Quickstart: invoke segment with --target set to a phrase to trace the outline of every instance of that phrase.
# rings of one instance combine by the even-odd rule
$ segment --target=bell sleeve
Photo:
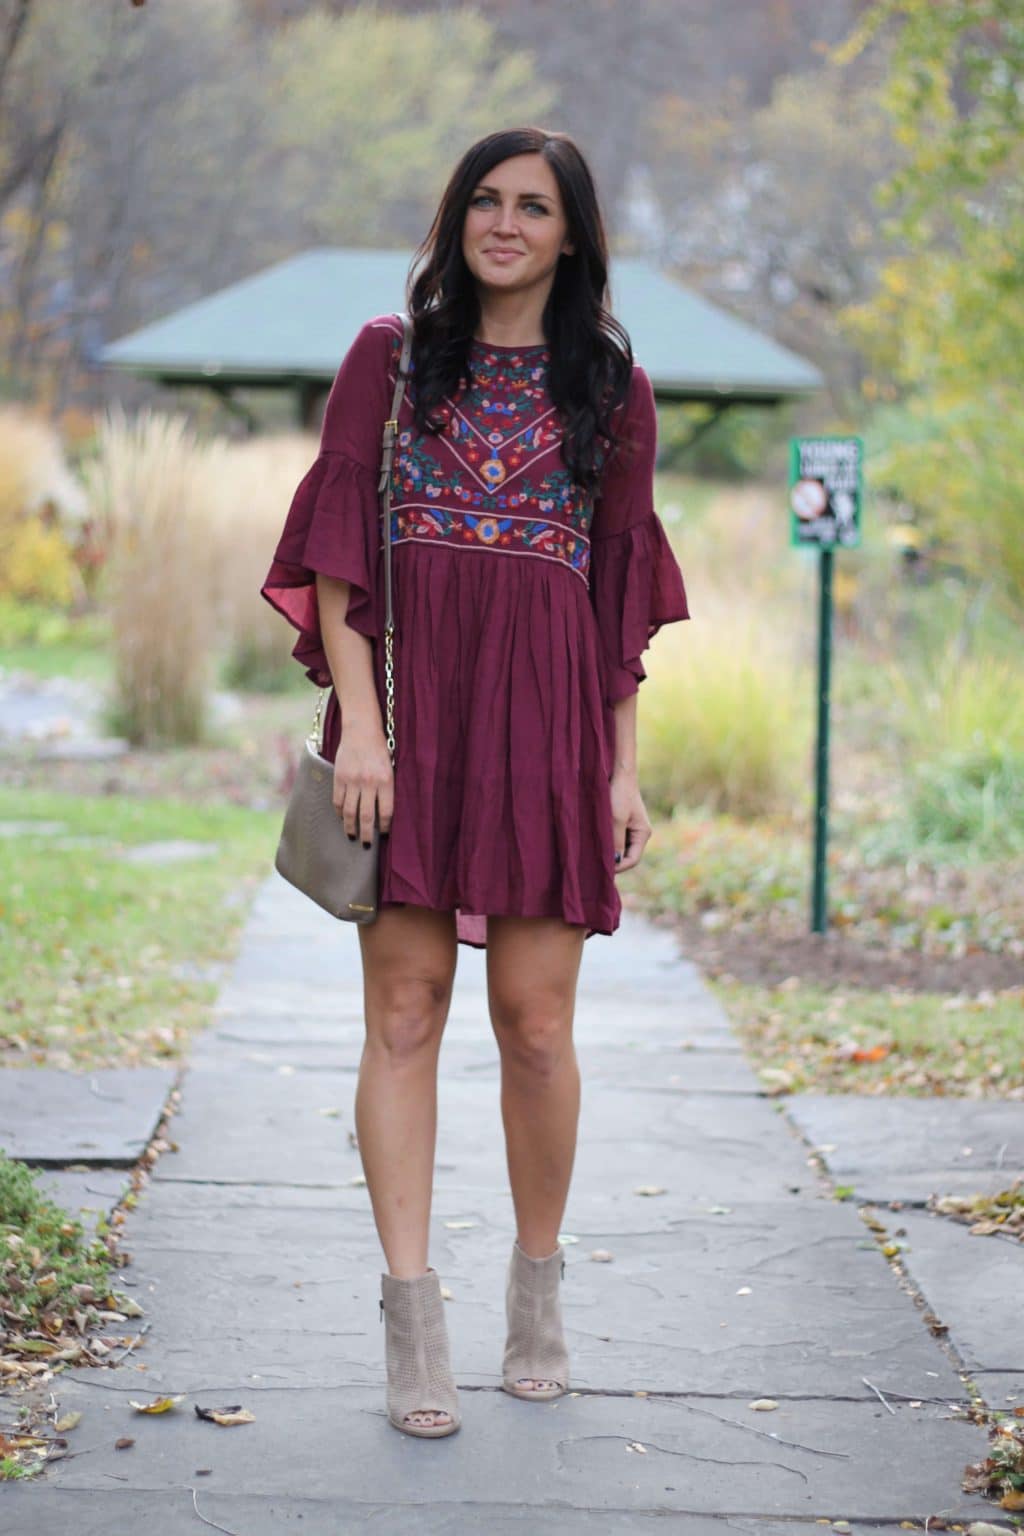
[[[383,315],[362,325],[341,363],[330,390],[325,410],[318,455],[295,490],[269,570],[259,592],[299,633],[292,654],[318,686],[327,687],[332,681],[321,634],[315,577],[316,571],[351,583],[345,623],[372,639],[383,633],[379,554],[383,545],[378,485],[383,427],[390,405],[394,379],[389,370],[394,330]]]
[[[654,395],[648,374],[639,364],[634,364],[629,393],[613,423],[620,442],[611,450],[595,500],[591,526],[590,600],[596,617],[604,663],[605,702],[609,707],[636,690],[647,675],[640,656],[663,624],[690,618],[682,574],[663,526],[654,508],[653,483],[657,430]]]

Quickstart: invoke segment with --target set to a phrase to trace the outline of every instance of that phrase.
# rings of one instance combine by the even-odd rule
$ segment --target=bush
[[[0,596],[0,647],[9,648],[26,645],[43,645],[64,642],[73,632],[72,620],[64,613],[32,600],[20,600],[7,596]]]
[[[961,656],[958,644],[949,641],[942,651],[908,667],[890,666],[890,682],[899,703],[903,739],[922,756],[985,753],[1024,755],[1024,668],[1002,658]]]
[[[72,530],[85,512],[85,496],[65,464],[59,437],[51,425],[20,406],[0,407],[0,546],[5,552],[0,568],[0,596],[36,600],[67,607],[83,596],[84,587],[75,563]]]
[[[693,603],[699,614],[685,624],[673,624],[659,633],[644,664],[649,676],[642,685],[638,742],[642,786],[650,815],[670,816],[677,807],[700,808],[750,818],[788,807],[805,795],[809,778],[807,764],[812,687],[806,668],[789,660],[772,638],[772,628],[766,616],[705,593]]]
[[[918,763],[913,769],[909,801],[910,826],[917,845],[932,846],[966,845],[979,857],[1001,858],[1024,852],[1024,755],[1009,754],[983,747],[971,752],[947,753],[935,761]]]
[[[222,678],[227,685],[263,692],[280,692],[300,682],[302,674],[291,655],[297,634],[260,595],[260,587],[267,572],[295,490],[317,455],[317,438],[298,432],[216,444],[207,461],[208,491],[211,504],[211,561],[214,571],[218,645],[222,658]]]
[[[995,657],[961,656],[961,645],[953,638],[937,654],[925,652],[918,664],[901,667],[891,663],[886,673],[897,706],[903,756],[908,826],[916,842],[934,846],[967,845],[976,855],[997,857],[1024,850],[1024,669],[1009,660]]]
[[[665,508],[694,617],[661,630],[643,659],[648,678],[642,683],[638,713],[638,747],[645,800],[651,815],[668,816],[678,807],[698,807],[748,818],[786,808],[805,798],[809,782],[808,751],[813,713],[812,661],[813,571],[786,543],[787,531],[780,498],[763,486],[717,492],[695,520],[689,513],[687,490],[681,491],[681,507]]]
[[[211,516],[204,478],[206,454],[184,419],[145,410],[130,422],[120,406],[113,407],[100,426],[97,457],[87,466],[86,479],[106,555],[101,584],[112,624],[115,694],[109,717],[110,727],[136,745],[196,742],[205,734],[207,698],[211,680],[210,656],[214,627]]]

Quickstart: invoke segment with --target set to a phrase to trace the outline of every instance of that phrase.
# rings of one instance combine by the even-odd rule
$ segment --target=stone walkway
[[[0,1489],[0,1530],[44,1536],[198,1532],[204,1519],[240,1536],[272,1534],[569,1532],[794,1533],[817,1520],[842,1519],[895,1533],[901,1520],[1000,1518],[993,1504],[958,1491],[963,1466],[986,1455],[986,1434],[953,1411],[970,1400],[957,1370],[973,1346],[997,1404],[1024,1387],[1018,1296],[1023,1294],[1020,1245],[983,1249],[963,1228],[932,1220],[948,1250],[1004,1264],[986,1296],[991,1313],[958,1361],[956,1332],[938,1338],[859,1218],[855,1202],[835,1200],[810,1151],[813,1143],[843,1144],[845,1182],[858,1183],[856,1144],[867,1144],[872,1193],[887,1194],[883,1148],[851,1121],[831,1133],[853,1101],[819,1099],[803,1108],[818,1119],[808,1140],[793,1117],[803,1102],[764,1096],[716,1002],[666,933],[626,912],[619,934],[586,942],[576,1016],[585,1099],[577,1164],[566,1220],[564,1302],[575,1394],[545,1405],[517,1402],[499,1390],[505,1265],[513,1231],[500,1126],[497,1056],[486,1013],[485,954],[463,946],[444,1051],[431,1259],[451,1292],[449,1322],[464,1428],[446,1441],[416,1441],[393,1431],[384,1417],[383,1334],[378,1315],[380,1255],[353,1133],[352,1097],[363,1031],[358,932],[320,913],[275,875],[263,885],[211,1027],[196,1041],[171,1131],[178,1149],[164,1154],[125,1231],[132,1262],[118,1282],[146,1307],[146,1342],[116,1370],[77,1370],[53,1382],[61,1411],[83,1410],[67,1456],[35,1483]],[[256,1420],[230,1429],[198,1419],[194,1407],[245,1406]],[[178,1392],[186,1400],[162,1417],[135,1414],[128,1402]],[[992,1123],[994,1176],[1006,1183],[1008,1136]],[[1016,1116],[1011,1158],[1020,1158],[1020,1105],[986,1106]],[[941,1164],[921,1151],[915,1172],[923,1178]],[[878,1208],[891,1230],[908,1217]],[[886,1132],[899,1146],[899,1115]]]

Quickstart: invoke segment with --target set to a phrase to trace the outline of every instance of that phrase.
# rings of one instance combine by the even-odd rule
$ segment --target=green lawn
[[[966,1096],[1024,1097],[1024,990],[972,997],[883,991],[804,984],[763,987],[722,980],[711,982],[749,1053],[751,1064],[769,1091]]]
[[[83,1067],[103,1065],[143,1065],[182,1056],[192,1031],[204,1023],[217,986],[202,969],[231,958],[256,884],[271,870],[281,813],[124,795],[71,796],[36,790],[0,789],[0,820],[60,821],[65,829],[57,835],[34,834],[0,838],[0,995],[3,999],[0,1065]],[[216,844],[215,854],[162,865],[132,864],[115,857],[119,849],[168,838]]]
[[[71,617],[38,604],[0,599],[0,671],[24,671],[39,677],[60,676],[104,681],[111,671],[109,648],[110,626],[108,618],[100,612]]]

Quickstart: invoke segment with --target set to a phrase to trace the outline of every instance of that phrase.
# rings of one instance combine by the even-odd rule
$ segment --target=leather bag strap
[[[390,415],[383,427],[381,463],[378,485],[384,554],[385,596],[385,633],[386,741],[393,765],[395,750],[394,709],[394,655],[393,650],[394,622],[392,598],[391,529],[392,464],[398,432],[398,416],[405,392],[413,337],[411,317],[405,312],[399,312],[403,330],[403,340],[391,404]],[[322,713],[328,687],[319,692],[310,739],[318,751],[322,751]]]

